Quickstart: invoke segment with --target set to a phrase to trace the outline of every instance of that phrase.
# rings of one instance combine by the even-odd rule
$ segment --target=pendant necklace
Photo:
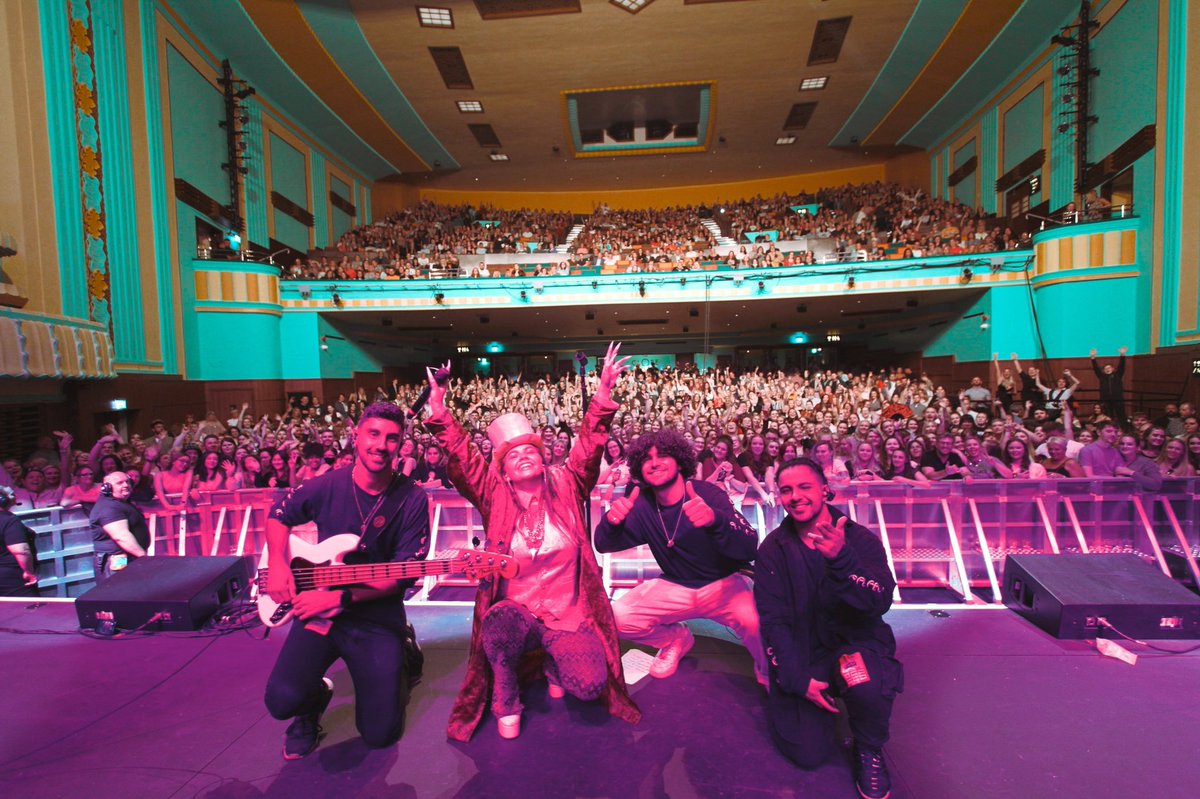
[[[358,497],[359,487],[354,483],[352,474],[352,494],[354,498],[356,508],[359,514],[361,523],[360,528],[360,537],[365,536],[369,521],[379,510],[391,488],[392,484],[395,479],[395,473],[393,473],[388,485],[381,493],[369,513],[364,514]],[[376,521],[376,527],[382,527],[386,520],[380,515]]]
[[[534,551],[539,550],[544,541],[545,529],[545,514],[541,506],[541,497],[535,496],[530,500],[529,507],[521,512],[518,522],[517,529],[525,538],[530,549]],[[531,524],[530,519],[536,512],[536,522]]]
[[[669,549],[674,547],[681,520],[684,514],[681,506],[676,520],[672,532],[668,534],[662,512],[662,508],[656,504],[657,516]]]

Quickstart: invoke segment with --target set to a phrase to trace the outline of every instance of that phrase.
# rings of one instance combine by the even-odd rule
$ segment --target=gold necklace
[[[658,519],[669,549],[674,547],[680,523],[684,514],[681,506],[676,520],[674,527],[671,533],[667,533],[665,522],[663,518],[661,506],[658,506],[656,501],[656,510]]]
[[[545,514],[541,507],[541,496],[535,496],[530,499],[529,507],[523,510],[518,520],[517,531],[522,534],[531,550],[539,550],[544,541],[545,531]],[[530,518],[536,511],[536,521],[531,524]]]

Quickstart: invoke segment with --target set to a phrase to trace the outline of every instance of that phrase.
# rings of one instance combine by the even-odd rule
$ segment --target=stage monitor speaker
[[[1124,634],[1136,639],[1200,638],[1200,598],[1135,554],[1008,555],[1004,565],[1002,594],[1005,605],[1058,639],[1119,638],[1099,621],[1103,618]]]
[[[163,616],[146,629],[159,631],[187,631],[200,629],[219,607],[236,597],[248,586],[253,571],[252,558],[231,556],[212,557],[200,556],[177,557],[169,556],[150,557],[132,560],[127,567],[77,598],[75,604],[80,627],[92,628],[107,621],[122,629],[135,629],[145,624],[158,612]]]

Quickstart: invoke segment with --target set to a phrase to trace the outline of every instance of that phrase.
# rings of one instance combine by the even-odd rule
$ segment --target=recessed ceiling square
[[[421,27],[454,28],[454,23],[451,9],[438,7],[417,6],[416,10]]]
[[[715,83],[708,81],[567,90],[563,94],[564,111],[575,157],[659,154],[702,151],[707,149],[714,121]]]

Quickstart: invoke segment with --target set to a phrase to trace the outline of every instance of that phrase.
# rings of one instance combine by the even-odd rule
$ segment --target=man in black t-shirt
[[[133,485],[124,471],[116,471],[105,476],[101,488],[101,494],[89,515],[94,545],[94,557],[93,562],[95,579],[98,584],[109,578],[112,574],[125,568],[130,560],[144,556],[151,542],[149,530],[143,512],[130,502]]]
[[[359,562],[382,563],[425,559],[428,550],[429,512],[426,492],[392,468],[403,434],[403,414],[391,403],[374,403],[364,411],[356,430],[354,466],[330,471],[307,481],[274,506],[267,520],[268,575],[267,592],[276,603],[289,603],[295,618],[266,687],[265,705],[276,719],[294,718],[286,733],[284,759],[299,759],[314,751],[323,734],[318,721],[332,698],[332,682],[323,674],[339,658],[345,661],[357,695],[356,724],[365,744],[375,749],[390,746],[402,735],[409,689],[419,676],[419,655],[410,626],[406,624],[403,593],[413,580],[378,580],[325,590],[298,590],[290,565],[289,534],[292,526],[315,521],[321,541],[346,532],[360,536]]]
[[[955,449],[955,437],[950,434],[944,433],[938,436],[935,448],[927,451],[922,458],[920,465],[921,471],[929,480],[934,481],[950,479],[962,479],[969,471],[964,460]]]
[[[15,495],[12,487],[0,485],[0,537],[4,545],[0,552],[0,596],[37,596],[36,552],[33,533],[10,511],[15,503]]]

